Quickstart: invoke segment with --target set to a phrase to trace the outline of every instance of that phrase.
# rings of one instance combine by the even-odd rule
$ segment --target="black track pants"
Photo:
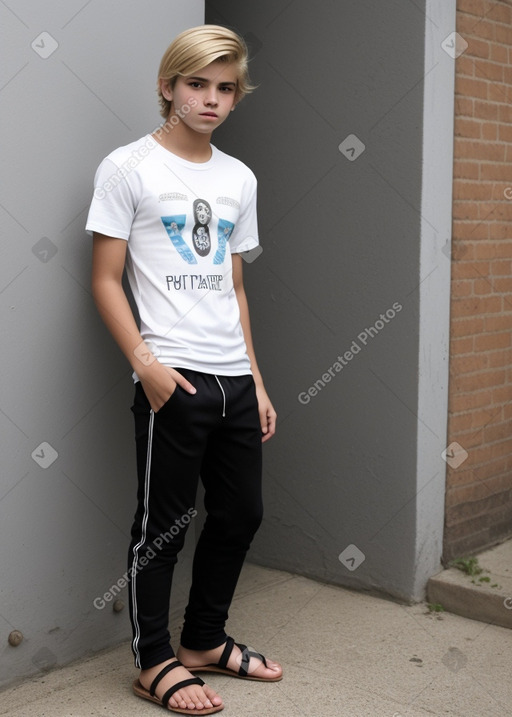
[[[130,611],[133,633],[132,645],[136,666],[146,670],[174,656],[168,629],[169,604],[173,571],[188,526],[196,516],[195,503],[199,476],[205,488],[206,520],[195,551],[191,589],[181,639],[182,646],[192,649],[211,649],[222,644],[226,638],[224,628],[232,598],[247,551],[262,518],[261,477],[261,431],[253,375],[230,377],[213,375],[177,368],[197,389],[196,395],[189,394],[179,386],[168,401],[157,413],[153,413],[140,383],[136,384],[134,406],[138,480],[138,505],[134,521],[128,560]]]

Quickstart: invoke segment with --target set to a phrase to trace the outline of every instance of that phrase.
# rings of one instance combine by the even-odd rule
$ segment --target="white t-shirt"
[[[139,311],[141,335],[159,361],[168,366],[188,368],[212,374],[242,375],[252,373],[241,326],[239,309],[233,286],[231,254],[249,250],[258,245],[256,205],[256,177],[246,165],[211,145],[212,155],[209,161],[202,163],[191,162],[176,156],[147,135],[137,141],[115,150],[102,161],[95,176],[95,189],[85,229],[128,241],[126,267],[129,283]]]

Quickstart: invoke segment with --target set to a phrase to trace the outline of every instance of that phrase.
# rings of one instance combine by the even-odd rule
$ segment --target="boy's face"
[[[235,105],[235,97],[237,85],[237,70],[235,64],[215,61],[190,76],[178,77],[173,88],[169,93],[173,102],[171,115],[176,114],[184,124],[195,131],[204,134],[210,133],[220,125],[227,117]],[[193,97],[195,102],[190,103]]]

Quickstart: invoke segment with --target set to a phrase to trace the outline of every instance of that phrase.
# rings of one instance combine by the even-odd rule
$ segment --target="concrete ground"
[[[440,604],[447,610],[463,616],[500,626],[512,628],[512,539],[502,544],[485,551],[476,556],[477,562],[474,567],[466,558],[459,566],[465,570],[454,567],[445,570],[430,579],[428,585],[428,598],[430,602]]]
[[[225,699],[225,717],[418,717],[453,715],[463,717],[502,717],[512,713],[512,633],[509,629],[447,613],[430,613],[425,603],[408,606],[360,592],[354,592],[283,572],[246,564],[230,613],[229,634],[284,664],[284,680],[270,685],[211,675],[209,682]],[[136,676],[128,643],[93,657],[18,684],[0,693],[0,714],[15,717],[156,717],[163,709],[131,694],[131,682]]]

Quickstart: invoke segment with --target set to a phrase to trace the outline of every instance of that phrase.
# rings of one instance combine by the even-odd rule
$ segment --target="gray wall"
[[[229,0],[206,3],[206,21],[232,25],[245,36],[253,52],[252,74],[260,89],[245,99],[213,141],[247,162],[259,177],[259,214],[263,252],[245,271],[257,351],[267,386],[279,413],[278,434],[265,448],[266,519],[250,554],[254,561],[352,587],[374,589],[408,600],[423,598],[426,579],[440,569],[443,522],[445,465],[441,457],[446,435],[447,357],[450,263],[445,245],[450,235],[454,62],[440,44],[455,27],[455,2],[378,2],[374,0],[311,3],[306,1],[241,3]]]
[[[129,368],[96,314],[89,291],[91,240],[84,231],[94,172],[101,159],[112,149],[152,130],[160,121],[155,89],[158,64],[165,48],[179,31],[204,21],[204,3],[193,0],[153,0],[149,13],[147,3],[114,0],[104,3],[23,0],[0,7],[4,61],[1,69],[3,199],[0,213],[2,224],[2,261],[0,269],[0,306],[3,336],[0,420],[2,465],[0,480],[0,683],[43,670],[129,637],[128,610],[115,614],[110,601],[102,611],[92,605],[124,572],[135,494],[134,453],[131,416],[132,384]],[[21,630],[25,640],[16,648],[7,644],[10,631]],[[175,611],[183,607],[185,584],[178,580]],[[126,588],[120,597],[126,602]]]

